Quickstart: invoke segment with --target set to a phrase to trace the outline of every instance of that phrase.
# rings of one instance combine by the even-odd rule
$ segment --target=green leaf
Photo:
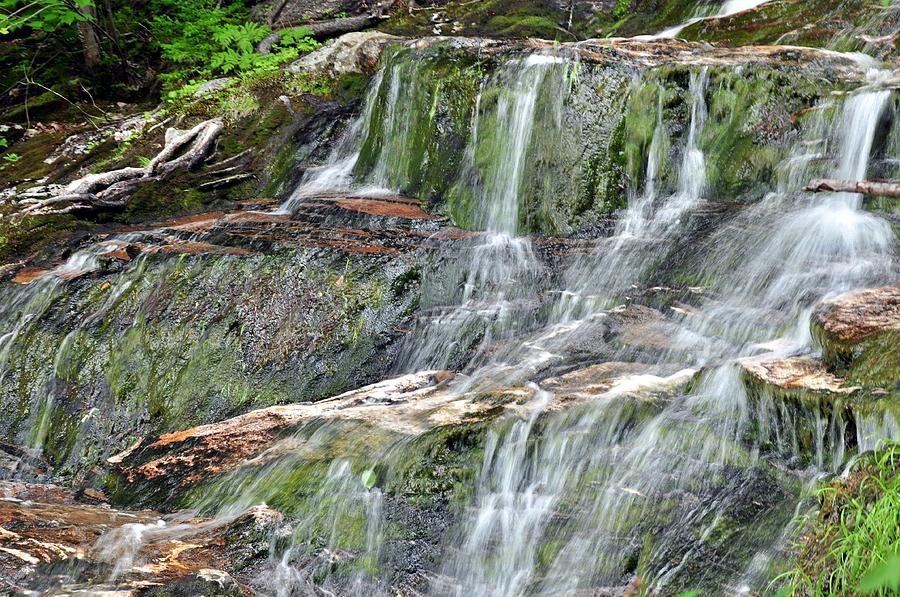
[[[700,593],[697,591],[687,591],[680,594],[676,596],[678,597],[699,597]]]
[[[877,593],[881,591],[896,591],[900,590],[900,554],[895,553],[888,556],[882,563],[870,568],[864,576],[857,587],[857,591],[861,593],[868,594]]]
[[[366,489],[370,490],[376,485],[377,477],[375,471],[371,468],[363,472],[361,476],[361,479]]]

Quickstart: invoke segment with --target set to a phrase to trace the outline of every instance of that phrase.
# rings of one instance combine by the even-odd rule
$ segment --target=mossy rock
[[[829,367],[845,375],[851,382],[873,390],[877,389],[894,394],[900,393],[900,357],[896,349],[900,336],[900,288],[885,287],[851,292],[825,301],[818,306],[812,317],[811,328],[813,335],[821,346],[824,358]]]

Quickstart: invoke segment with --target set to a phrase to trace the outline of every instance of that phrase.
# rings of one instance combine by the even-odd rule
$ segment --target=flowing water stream
[[[695,15],[683,23],[673,26],[653,35],[641,35],[634,38],[648,40],[674,38],[683,30],[691,25],[705,20],[723,18],[731,16],[747,10],[751,10],[768,2],[770,0],[727,0],[719,9],[717,12],[712,12],[706,7],[699,9]]]
[[[840,414],[796,413],[779,404],[752,399],[740,378],[739,360],[814,351],[806,325],[812,305],[833,293],[897,277],[891,228],[881,219],[860,209],[859,196],[812,197],[796,191],[813,173],[851,179],[864,178],[877,126],[888,107],[889,91],[863,90],[844,99],[823,101],[795,150],[779,165],[779,188],[720,227],[700,246],[694,265],[700,278],[716,280],[691,312],[672,311],[662,324],[670,340],[666,350],[638,353],[649,374],[679,377],[707,367],[690,392],[669,397],[652,393],[623,396],[612,390],[579,407],[544,413],[554,395],[537,387],[525,415],[504,418],[489,431],[474,494],[461,524],[448,536],[447,555],[430,588],[435,595],[572,595],[621,584],[624,571],[637,565],[642,585],[657,590],[679,590],[681,574],[690,569],[693,581],[728,594],[763,591],[790,539],[793,519],[807,508],[810,486],[820,474],[841,470],[848,444],[868,445],[869,438],[895,436],[898,427],[891,418],[847,421]],[[560,59],[537,55],[508,62],[484,85],[473,116],[460,184],[479,198],[482,232],[465,241],[445,281],[435,292],[437,304],[405,346],[396,368],[409,371],[449,366],[459,343],[470,375],[460,391],[482,382],[494,387],[525,382],[549,362],[565,361],[565,348],[665,261],[674,242],[691,225],[690,214],[705,202],[707,161],[699,144],[707,118],[708,71],[702,68],[690,74],[688,125],[681,139],[666,139],[661,100],[642,193],[634,193],[613,234],[573,264],[563,279],[566,285],[542,320],[516,304],[538,294],[541,266],[528,237],[519,236],[520,183],[524,175],[539,93],[550,93],[557,106],[566,100],[563,90],[546,88],[545,81],[567,65]],[[382,531],[380,492],[364,488],[346,460],[334,460],[321,487],[320,510],[311,514],[320,529],[323,515],[333,526],[349,515],[366,519],[365,561],[378,563]],[[322,553],[303,564],[315,539],[302,523],[294,532],[292,547],[275,557],[265,584],[277,595],[289,595],[321,573]],[[396,68],[373,81],[372,95],[384,87],[393,106],[382,151],[402,155],[398,131],[413,109],[400,98]],[[346,188],[354,154],[348,143],[298,190],[299,194]],[[663,144],[680,144],[676,190],[662,196],[657,183]],[[403,163],[380,156],[362,187],[384,193]],[[357,594],[382,593],[375,578],[363,573],[352,586]],[[487,146],[497,153],[492,170],[484,177],[474,157]],[[808,454],[797,435],[810,418],[819,438]],[[358,139],[373,125],[368,105],[347,136]],[[487,106],[483,94],[502,86],[501,96]],[[253,500],[262,497],[240,486],[229,491]],[[338,534],[323,542],[339,553]],[[487,133],[480,124],[485,118],[495,123]],[[513,337],[512,348],[494,349]],[[281,475],[270,469],[258,479]]]

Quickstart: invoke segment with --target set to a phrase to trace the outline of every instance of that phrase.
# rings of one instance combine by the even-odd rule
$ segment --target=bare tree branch
[[[805,190],[812,192],[841,192],[856,193],[868,195],[900,198],[900,181],[856,181],[825,179],[814,179],[806,186]]]

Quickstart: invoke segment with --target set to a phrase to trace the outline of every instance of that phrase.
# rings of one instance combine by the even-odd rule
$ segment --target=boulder
[[[880,287],[849,292],[824,301],[817,306],[812,319],[812,332],[822,347],[823,359],[830,368],[847,377],[851,383],[896,393],[900,370],[900,357],[897,348],[900,341],[900,287]]]
[[[813,325],[826,348],[835,350],[850,349],[879,334],[890,331],[900,331],[900,287],[883,287],[849,292],[827,300],[819,304],[814,313]]]
[[[343,35],[332,42],[292,63],[289,68],[292,72],[309,71],[328,72],[337,75],[365,73],[369,74],[373,73],[383,49],[391,43],[398,42],[400,38],[375,31],[353,32]]]
[[[152,511],[128,511],[78,502],[73,492],[55,486],[4,482],[0,489],[6,497],[0,500],[0,581],[26,595],[47,594],[30,585],[33,574],[38,568],[50,566],[53,572],[54,595],[114,595],[149,594],[194,596],[199,595],[245,595],[243,587],[227,570],[243,569],[267,555],[270,535],[284,520],[280,513],[264,506],[254,506],[236,516],[205,519],[183,514],[167,519]],[[108,578],[107,582],[97,585],[96,578]],[[46,575],[40,574],[40,581],[46,583]]]

